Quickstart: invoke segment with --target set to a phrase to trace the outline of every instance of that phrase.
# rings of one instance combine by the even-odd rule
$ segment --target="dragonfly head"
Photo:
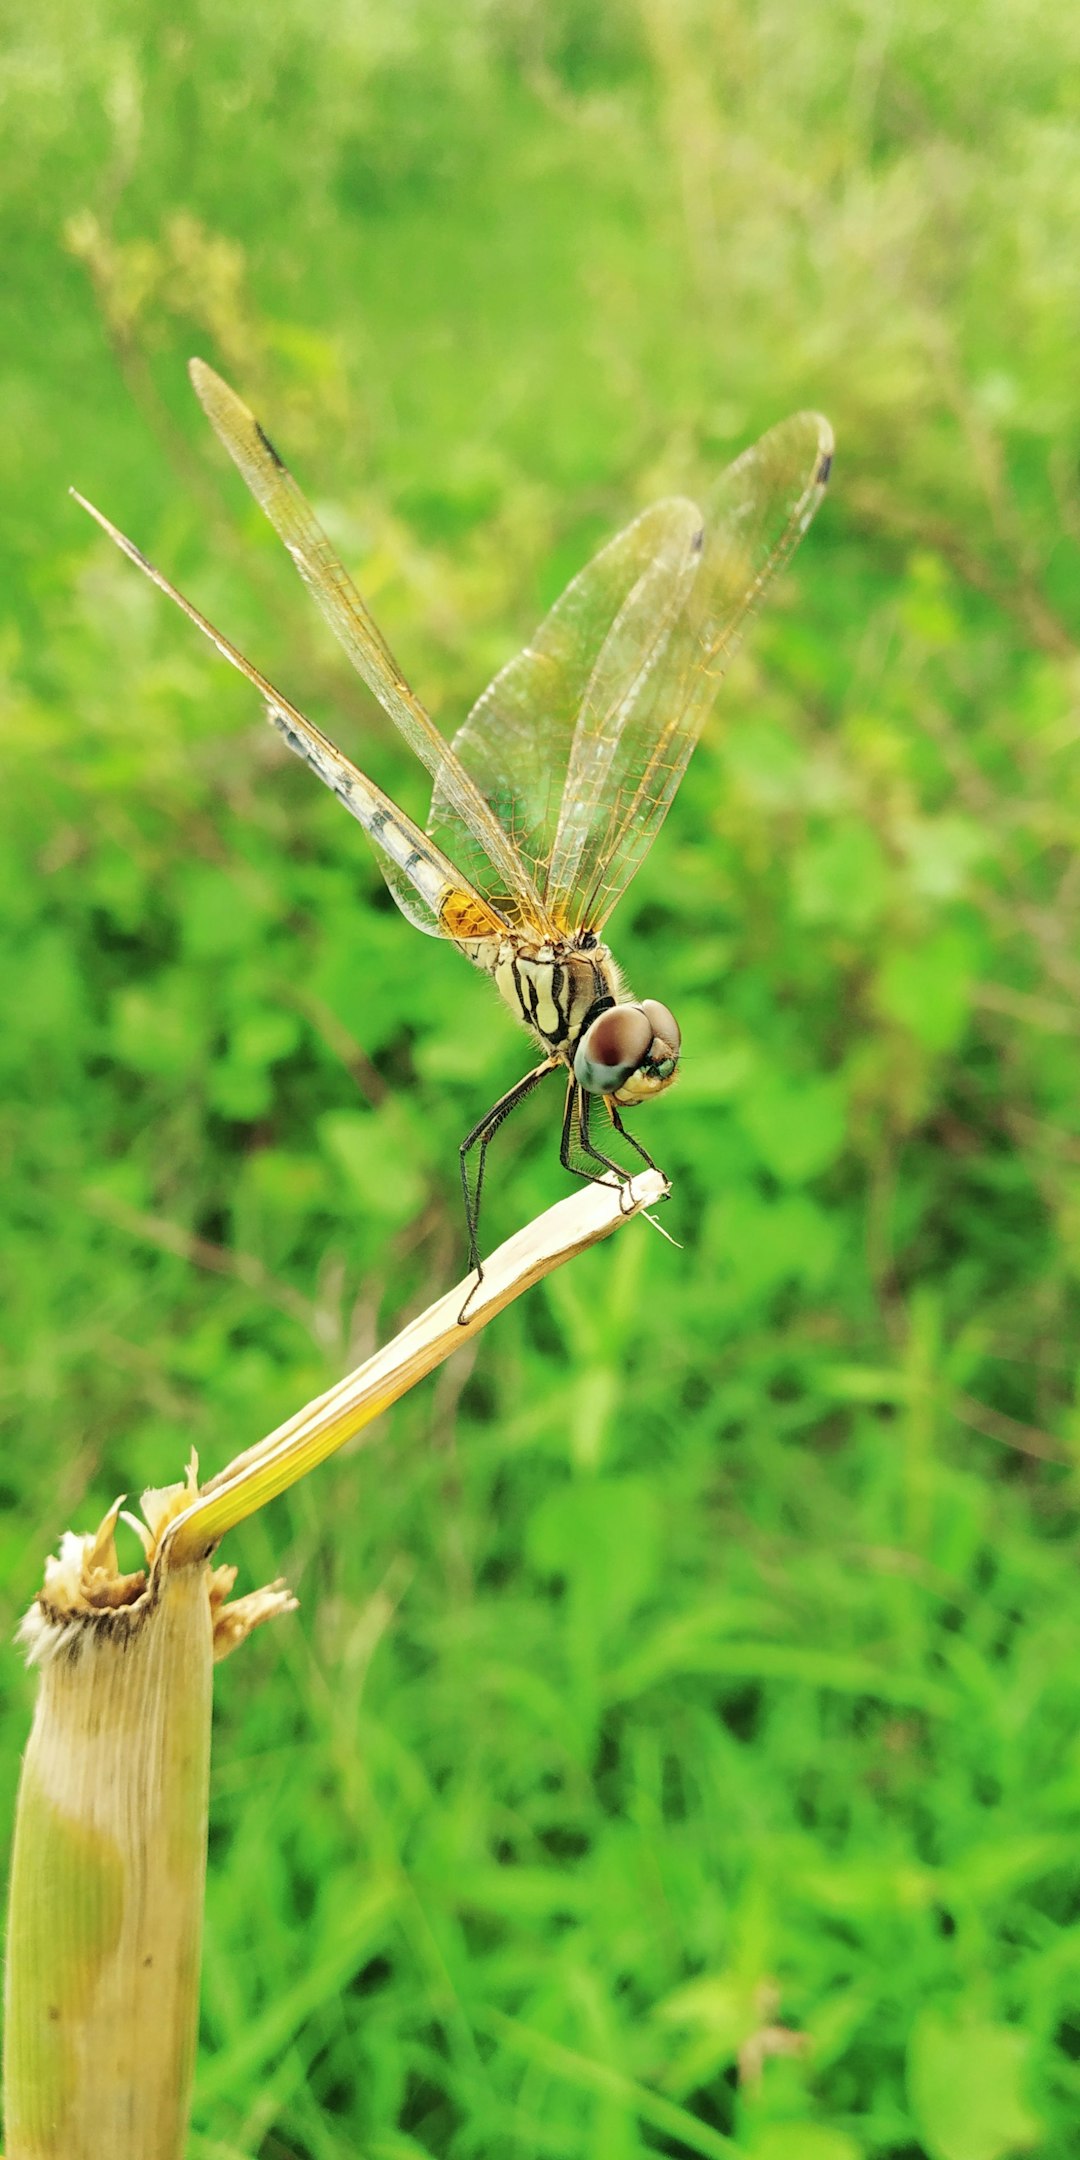
[[[679,1027],[668,1009],[654,1000],[608,1006],[583,1033],[574,1055],[574,1076],[587,1093],[611,1095],[622,1108],[645,1101],[670,1086],[677,1074],[681,1042]]]

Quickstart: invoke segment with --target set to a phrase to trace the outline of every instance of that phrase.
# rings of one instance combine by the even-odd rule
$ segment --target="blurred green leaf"
[[[799,1184],[821,1173],[834,1162],[844,1143],[846,1115],[845,1091],[840,1078],[821,1076],[801,1082],[782,1074],[763,1074],[752,1083],[739,1105],[739,1118],[754,1143],[761,1164],[784,1183]]]
[[[660,1558],[659,1527],[655,1492],[643,1478],[578,1480],[553,1490],[532,1517],[528,1532],[528,1551],[533,1564],[542,1574],[567,1577],[585,1599],[598,1628],[616,1629],[653,1590]]]
[[[927,2006],[917,2017],[909,2042],[908,2083],[917,2124],[933,2160],[999,2160],[1002,2155],[1034,2145],[1042,2130],[1025,2097],[1030,2041],[1022,2032],[1007,2026],[974,2020],[953,2023]]]
[[[796,859],[793,870],[797,916],[808,924],[831,923],[861,934],[879,918],[888,893],[888,871],[874,832],[854,820],[842,822],[816,840],[810,841]]]
[[[271,1068],[294,1048],[299,1035],[299,1024],[293,1014],[261,1008],[239,1015],[229,1037],[225,1055],[216,1061],[209,1078],[208,1097],[213,1106],[227,1116],[252,1120],[269,1108],[273,1093]]]
[[[943,900],[953,899],[968,888],[971,870],[993,847],[992,837],[971,818],[946,814],[932,819],[909,818],[904,821],[897,835],[907,858],[910,883],[913,890],[928,899]]]
[[[376,1110],[360,1111],[339,1110],[325,1113],[319,1120],[319,1138],[332,1164],[346,1179],[350,1197],[368,1213],[386,1222],[397,1223],[408,1220],[422,1204],[424,1186],[410,1127],[395,1105],[385,1105]]]
[[[827,2127],[809,2120],[774,2123],[761,2128],[748,2148],[749,2160],[862,2160],[865,2148],[845,2131]]]
[[[208,1017],[200,1002],[194,981],[179,971],[161,974],[150,988],[132,984],[119,992],[114,1002],[111,1037],[114,1054],[134,1070],[176,1082],[202,1069],[207,1049]]]
[[[969,1015],[974,954],[971,941],[962,930],[946,928],[919,944],[892,952],[881,967],[877,983],[877,1000],[883,1013],[906,1028],[929,1050],[942,1053],[958,1043]]]

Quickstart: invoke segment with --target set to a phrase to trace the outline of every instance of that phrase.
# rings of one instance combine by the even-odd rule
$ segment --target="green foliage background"
[[[246,1587],[284,1571],[304,1605],[221,1673],[196,2160],[740,2155],[749,2160],[972,2160],[1080,2154],[1075,1330],[1080,1249],[1078,1070],[1080,15],[1044,0],[979,0],[965,9],[872,0],[544,0],[201,6],[43,0],[4,32],[2,556],[5,1430],[0,1559],[7,1633],[65,1522],[88,1527],[115,1493],[176,1477],[193,1442],[210,1469],[322,1386],[460,1272],[457,1139],[522,1065],[524,1048],[482,982],[391,910],[358,831],[272,739],[250,697],[80,517],[64,487],[86,490],[415,812],[425,791],[338,655],[201,420],[182,363],[200,350],[251,396],[310,488],[412,678],[448,728],[600,539],[661,491],[694,486],[784,411],[819,404],[840,440],[832,495],[730,682],[663,835],[613,925],[632,982],[680,1014],[688,1053],[681,1085],[647,1114],[681,1253],[636,1227],[535,1293],[394,1416],[375,1452],[334,1464],[232,1543]],[[493,1240],[559,1195],[554,1103],[537,1100],[500,1151],[486,1225]],[[3,1780],[10,1805],[31,1688],[5,1658]]]

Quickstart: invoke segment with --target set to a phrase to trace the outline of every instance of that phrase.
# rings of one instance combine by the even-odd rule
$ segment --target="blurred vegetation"
[[[467,1359],[400,1409],[372,1457],[336,1463],[233,1543],[248,1585],[284,1570],[304,1609],[221,1675],[196,2160],[745,2156],[744,2160],[979,2160],[1080,2154],[1075,1338],[1080,1250],[1080,682],[1079,17],[1044,0],[910,0],[604,0],[191,7],[42,0],[4,36],[2,567],[5,1438],[0,1532],[5,1629],[32,1594],[61,1526],[258,1436],[461,1271],[457,1140],[523,1063],[523,1045],[479,978],[397,917],[352,823],[273,739],[247,693],[69,503],[68,481],[96,499],[383,782],[421,813],[425,790],[327,636],[197,412],[182,363],[199,350],[254,400],[312,492],[412,679],[448,728],[600,539],[661,491],[693,486],[786,410],[819,404],[840,440],[831,497],[731,679],[666,828],[612,927],[632,982],[679,1013],[688,1053],[681,1085],[648,1112],[648,1141],[676,1180],[665,1220],[684,1250],[631,1230],[508,1313]],[[536,1099],[494,1161],[486,1232],[493,1241],[561,1193],[553,1103]],[[32,1690],[7,1656],[2,1768],[9,1803]]]

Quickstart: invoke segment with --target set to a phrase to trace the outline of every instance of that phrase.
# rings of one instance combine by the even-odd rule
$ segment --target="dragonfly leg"
[[[469,1269],[476,1275],[459,1316],[459,1323],[464,1324],[469,1304],[483,1278],[483,1268],[479,1257],[478,1228],[488,1146],[507,1116],[529,1095],[540,1079],[556,1068],[557,1059],[551,1058],[529,1072],[490,1108],[462,1142],[459,1151],[460,1168],[469,1246]],[[475,1150],[476,1154],[475,1169],[470,1160]]]
[[[616,1132],[632,1147],[650,1169],[658,1170],[658,1166],[647,1150],[632,1131],[626,1128],[611,1097],[605,1097],[606,1105]]]
[[[590,1139],[590,1097],[571,1076],[568,1088],[563,1120],[560,1162],[569,1172],[591,1182],[604,1182],[603,1173],[609,1171],[615,1174],[621,1191],[625,1191],[630,1184],[630,1174],[620,1165],[596,1147]],[[601,1165],[599,1172],[593,1165]]]

